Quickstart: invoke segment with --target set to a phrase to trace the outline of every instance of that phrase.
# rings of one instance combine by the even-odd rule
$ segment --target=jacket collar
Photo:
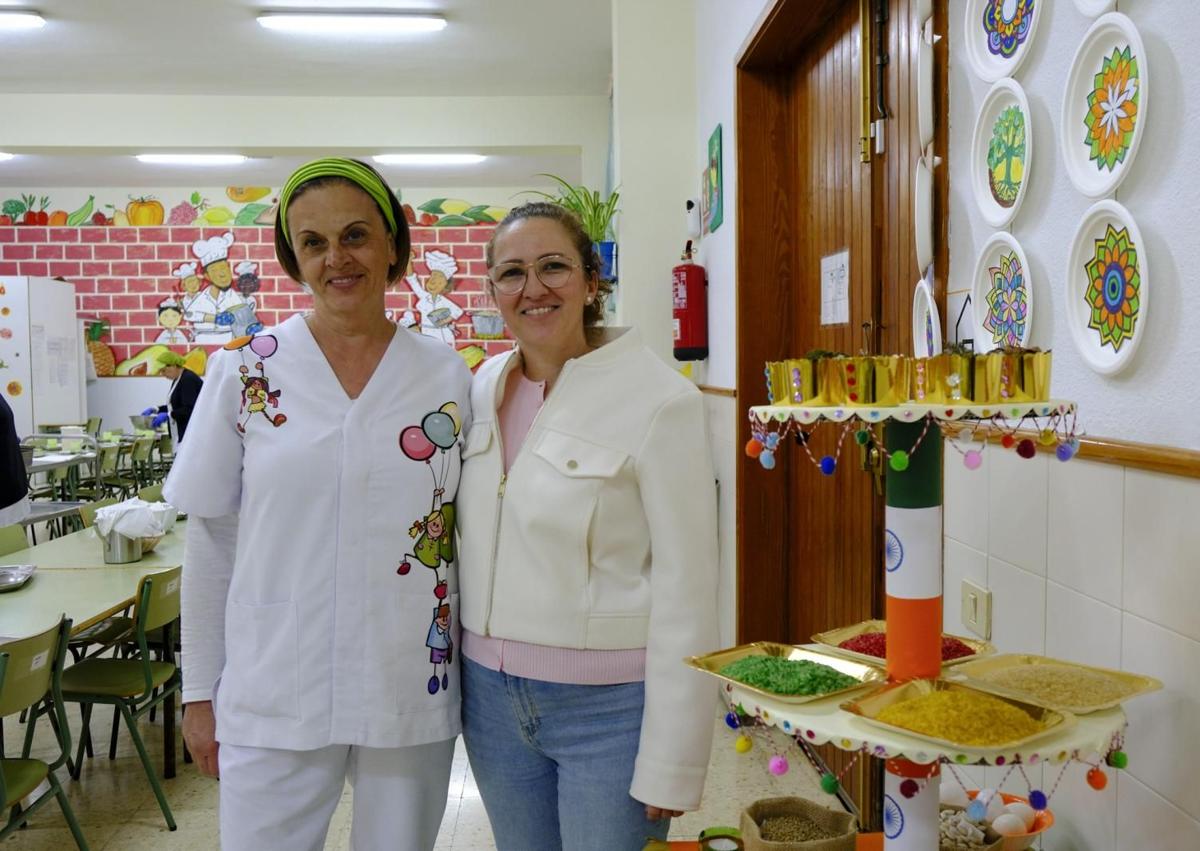
[[[600,345],[586,354],[569,360],[564,365],[560,380],[576,368],[603,368],[621,358],[626,354],[641,347],[640,333],[634,327],[605,326],[600,329]],[[501,402],[508,375],[522,363],[518,346],[506,354],[493,359],[502,362],[486,374],[482,401],[486,411],[494,415]]]

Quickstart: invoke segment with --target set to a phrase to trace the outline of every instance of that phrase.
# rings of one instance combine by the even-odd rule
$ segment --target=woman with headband
[[[347,778],[353,787],[352,848],[432,849],[445,806],[455,736],[460,732],[457,638],[457,577],[452,529],[460,463],[458,442],[469,417],[469,374],[459,355],[439,341],[400,330],[385,317],[384,294],[406,271],[410,235],[400,204],[375,169],[353,159],[329,158],[308,163],[293,174],[282,190],[275,232],[276,254],[287,273],[313,295],[313,309],[251,337],[232,339],[210,363],[207,379],[165,490],[166,498],[189,515],[183,593],[184,736],[202,773],[220,777],[220,846],[227,851],[321,848]],[[408,556],[417,552],[438,555],[432,570],[411,570]]]

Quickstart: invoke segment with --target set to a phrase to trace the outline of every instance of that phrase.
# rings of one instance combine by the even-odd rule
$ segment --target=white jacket
[[[684,657],[715,650],[717,576],[716,491],[701,393],[647,349],[632,330],[610,329],[608,344],[565,364],[506,477],[497,412],[507,373],[520,363],[514,352],[488,359],[474,378],[470,398],[475,419],[465,445],[459,494],[461,615],[463,627],[481,635],[556,647],[604,650],[646,648],[645,708],[631,796],[664,809],[694,810],[699,807],[710,750],[717,690],[710,679],[684,665]]]

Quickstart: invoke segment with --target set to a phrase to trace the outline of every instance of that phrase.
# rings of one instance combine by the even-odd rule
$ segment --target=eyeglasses
[[[514,295],[520,293],[528,282],[528,271],[532,268],[539,281],[548,288],[557,289],[568,283],[575,269],[580,267],[581,263],[562,255],[549,255],[528,263],[505,263],[496,265],[488,270],[488,278],[497,291],[506,295]]]

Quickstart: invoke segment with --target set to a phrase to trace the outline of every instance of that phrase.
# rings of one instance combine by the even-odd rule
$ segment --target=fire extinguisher
[[[673,268],[672,278],[674,333],[673,354],[675,359],[681,361],[702,360],[708,358],[706,273],[703,267],[692,262],[692,241],[688,240],[681,258],[681,263]]]

